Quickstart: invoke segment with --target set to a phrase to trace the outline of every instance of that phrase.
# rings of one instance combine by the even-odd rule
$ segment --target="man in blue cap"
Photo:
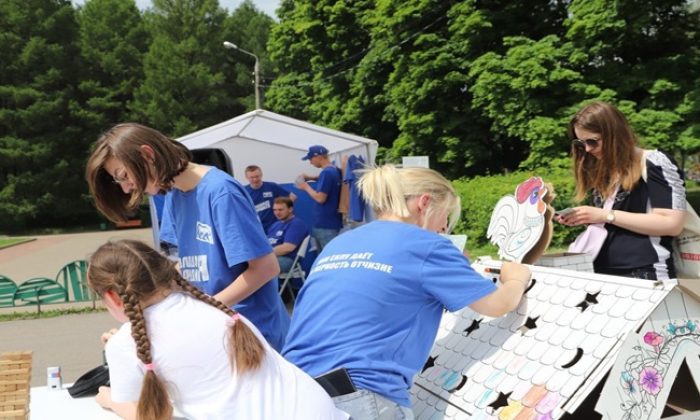
[[[341,186],[341,177],[340,170],[332,164],[328,156],[329,150],[321,145],[310,146],[307,153],[301,160],[309,160],[311,165],[322,170],[318,176],[303,174],[298,178],[297,187],[307,192],[314,201],[312,235],[316,240],[321,251],[330,240],[337,236],[342,226],[342,216],[338,211]],[[315,180],[313,188],[307,181]]]

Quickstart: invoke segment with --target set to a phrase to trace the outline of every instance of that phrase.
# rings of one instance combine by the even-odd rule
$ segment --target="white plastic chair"
[[[301,265],[301,261],[305,256],[308,249],[311,236],[307,235],[299,246],[296,256],[289,271],[285,273],[280,273],[279,279],[284,279],[279,290],[280,297],[283,293],[285,288],[289,287],[289,291],[291,295],[292,302],[294,302],[294,294],[292,286],[290,282],[292,278],[300,278],[304,283],[305,279],[305,273]]]

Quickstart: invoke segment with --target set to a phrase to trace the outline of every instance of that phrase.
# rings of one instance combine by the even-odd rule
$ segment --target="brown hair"
[[[253,172],[258,170],[262,171],[260,167],[256,165],[250,165],[245,168],[244,173],[246,173]]]
[[[217,308],[231,316],[237,314],[227,306],[193,286],[180,276],[174,263],[144,243],[133,240],[120,240],[104,244],[91,256],[87,274],[88,284],[99,296],[110,290],[115,291],[124,304],[124,311],[131,323],[131,334],[136,344],[137,358],[146,365],[153,363],[152,353],[141,302],[159,293],[181,290],[208,304]],[[261,365],[264,354],[264,347],[256,335],[242,320],[235,320],[229,331],[229,347],[234,353],[229,355],[232,368],[240,375],[257,369]],[[157,420],[171,418],[172,408],[165,386],[152,369],[145,372],[142,388],[137,407],[137,419]]]
[[[568,129],[568,137],[572,140],[576,138],[575,128],[580,128],[601,135],[601,159],[597,159],[582,149],[572,144],[573,167],[576,184],[575,199],[581,201],[591,189],[595,189],[604,199],[613,194],[617,183],[624,190],[631,190],[641,177],[641,161],[637,151],[638,140],[624,115],[613,105],[605,102],[597,101],[587,105],[577,112],[570,122]]]
[[[284,204],[289,208],[293,208],[294,204],[292,200],[288,197],[278,197],[274,199],[274,204]]]
[[[174,177],[183,172],[192,158],[192,154],[185,146],[154,129],[135,123],[123,123],[115,126],[103,133],[95,143],[86,167],[85,176],[96,205],[99,211],[112,221],[125,221],[137,210],[149,179],[156,179],[162,190],[170,190]],[[130,194],[125,194],[119,185],[115,183],[111,175],[104,168],[107,161],[113,158],[123,163],[132,176],[135,187]],[[148,146],[155,152],[152,159],[144,154],[141,146]]]

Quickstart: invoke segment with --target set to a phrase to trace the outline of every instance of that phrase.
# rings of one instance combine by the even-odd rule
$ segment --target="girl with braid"
[[[235,305],[235,309],[251,320],[275,349],[281,350],[289,325],[289,315],[278,293],[276,277],[279,273],[279,265],[265,234],[251,199],[241,184],[225,172],[213,167],[193,163],[190,151],[182,144],[149,127],[133,123],[115,125],[98,139],[86,167],[86,179],[98,210],[112,221],[124,221],[138,209],[144,194],[155,195],[167,192],[160,228],[160,240],[177,246],[181,275],[194,285],[228,306]]]
[[[101,387],[96,398],[98,403],[126,419],[159,420],[173,418],[173,402],[177,413],[189,419],[222,419],[231,418],[251,420],[284,419],[313,420],[348,420],[348,415],[335,408],[328,394],[310,377],[276,353],[251,323],[237,312],[193,286],[180,275],[173,262],[141,241],[121,240],[102,245],[91,257],[87,275],[89,286],[100,296],[111,315],[124,324],[106,343],[106,356],[109,367],[111,387]]]

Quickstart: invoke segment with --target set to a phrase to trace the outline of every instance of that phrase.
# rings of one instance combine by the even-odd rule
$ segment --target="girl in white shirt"
[[[192,286],[180,276],[173,262],[145,244],[137,241],[122,240],[103,244],[91,258],[88,270],[88,283],[102,299],[112,316],[125,324],[107,341],[106,352],[110,373],[111,388],[102,387],[97,397],[97,402],[126,419],[165,419],[173,416],[172,400],[179,414],[189,419],[218,419],[227,418],[254,419],[346,420],[349,416],[336,408],[327,394],[313,379],[285,360],[268,345],[254,326],[236,312]]]

